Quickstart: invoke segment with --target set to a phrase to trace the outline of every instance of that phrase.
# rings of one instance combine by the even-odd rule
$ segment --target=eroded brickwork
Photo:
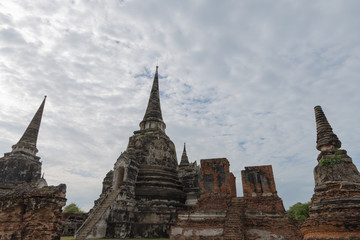
[[[62,213],[62,221],[61,219],[62,225],[61,236],[74,236],[76,231],[77,231],[84,222],[88,215],[87,213]]]
[[[287,217],[285,211],[282,200],[278,197],[271,164],[266,166],[247,167],[241,172],[242,176],[243,189],[244,197],[243,196],[244,210],[243,216],[244,224],[244,239],[248,239],[252,240],[259,239],[289,239],[298,240],[302,239],[296,223],[295,221]]]
[[[360,239],[360,175],[356,167],[352,162],[351,158],[347,155],[345,150],[327,150],[319,155],[319,161],[325,156],[329,158],[336,156],[344,160],[344,162],[338,163],[331,167],[321,166],[319,163],[314,170],[315,183],[314,194],[311,200],[309,215],[309,219],[304,222],[301,229],[304,235],[304,240],[325,240],[332,239],[336,240],[345,239]]]
[[[302,237],[296,222],[286,216],[282,201],[277,195],[275,183],[271,166],[264,166],[246,167],[242,173],[244,197],[236,197],[233,190],[235,186],[235,178],[229,170],[229,162],[225,159],[208,159],[201,161],[201,168],[202,178],[201,185],[203,189],[203,193],[200,197],[195,210],[180,212],[177,222],[172,228],[171,235],[171,239],[236,239],[243,240],[269,239],[280,240],[285,239],[300,240]]]
[[[219,239],[223,239],[225,225],[227,212],[231,204],[232,198],[236,196],[235,179],[234,175],[229,171],[230,165],[226,158],[220,158],[216,159],[205,159],[201,160],[201,178],[200,185],[202,193],[196,205],[195,209],[188,211],[178,211],[178,218],[175,224],[171,229],[171,239],[208,239],[212,240]]]
[[[250,197],[273,196],[277,196],[277,193],[273,173],[271,164],[266,166],[261,166],[247,167],[241,172],[242,178],[243,191],[244,197]]]
[[[61,231],[61,216],[62,208],[66,202],[65,194],[66,190],[66,186],[63,184],[56,186],[44,187],[40,189],[29,184],[23,184],[8,192],[4,191],[0,192],[0,239],[5,240],[59,240]]]
[[[211,194],[215,193],[219,193],[222,195],[231,196],[236,196],[236,191],[235,178],[233,174],[229,170],[230,164],[226,158],[219,158],[215,159],[201,159],[201,177],[200,186],[204,194],[211,193]]]

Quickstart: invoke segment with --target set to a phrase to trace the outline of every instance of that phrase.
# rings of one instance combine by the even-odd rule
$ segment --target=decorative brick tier
[[[345,240],[360,239],[360,175],[350,157],[347,156],[345,150],[330,151],[321,152],[319,160],[324,156],[328,158],[336,156],[340,156],[344,161],[331,167],[326,167],[319,164],[314,171],[314,175],[316,184],[310,206],[309,217],[302,225],[301,230],[304,235],[304,240]]]

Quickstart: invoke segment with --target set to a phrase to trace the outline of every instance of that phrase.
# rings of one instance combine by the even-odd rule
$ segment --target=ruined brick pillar
[[[200,186],[203,192],[203,195],[206,195],[206,193],[218,193],[222,195],[231,197],[236,196],[236,192],[235,179],[234,175],[230,171],[230,164],[226,158],[217,158],[213,159],[201,159],[201,174],[202,178],[200,182]]]
[[[206,239],[211,240],[224,239],[225,228],[229,208],[231,207],[232,199],[237,197],[236,196],[235,176],[230,172],[230,164],[226,158],[217,158],[213,159],[201,159],[201,177],[200,186],[202,193],[194,209],[187,211],[178,211],[178,217],[176,222],[173,227],[172,225],[170,239],[185,239],[189,240]]]
[[[275,182],[271,165],[261,166],[247,167],[241,172],[242,178],[244,196],[243,201],[245,206],[244,209],[243,221],[245,232],[245,239],[249,240],[262,239],[287,239],[298,240],[302,239],[295,221],[287,217],[285,211],[282,200],[277,194]]]

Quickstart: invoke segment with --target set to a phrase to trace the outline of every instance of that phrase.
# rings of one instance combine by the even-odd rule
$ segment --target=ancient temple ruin
[[[297,226],[297,222],[287,217],[283,205],[281,198],[278,197],[271,165],[265,166],[247,167],[241,172],[243,187],[243,197],[236,197],[235,177],[229,170],[230,164],[226,158],[219,159],[207,159],[201,160],[201,183],[202,193],[194,209],[179,211],[178,218],[171,230],[171,235],[170,239],[186,240],[195,239],[207,239],[211,240],[226,239],[252,240],[259,239],[287,239],[298,240],[302,239]]]
[[[213,159],[201,160],[201,183],[202,193],[194,209],[179,211],[177,220],[171,230],[171,239],[187,240],[194,239],[236,239],[243,240],[270,239],[279,240],[283,239],[300,240],[351,240],[360,239],[360,174],[345,150],[341,149],[341,142],[333,132],[320,106],[315,106],[315,112],[317,131],[317,149],[321,152],[318,157],[318,165],[314,168],[315,189],[310,205],[309,218],[303,223],[291,219],[286,216],[282,201],[278,196],[271,166],[261,166],[247,167],[242,171],[243,197],[236,197],[231,190],[234,183],[233,177],[229,170],[227,159]]]
[[[120,154],[112,170],[108,172],[103,180],[102,192],[89,213],[87,218],[75,234],[76,239],[109,238],[151,238],[168,237],[179,240],[253,240],[262,239],[285,240],[351,240],[360,239],[360,174],[346,150],[342,149],[340,140],[334,133],[320,106],[315,107],[317,135],[316,147],[320,152],[314,172],[315,186],[310,205],[309,218],[302,223],[292,219],[286,215],[282,200],[278,195],[271,165],[246,167],[241,173],[243,192],[243,197],[237,197],[235,181],[235,176],[231,173],[229,161],[225,158],[202,159],[199,167],[196,162],[191,163],[188,158],[185,144],[179,165],[177,161],[175,146],[165,132],[166,125],[163,120],[160,103],[158,67],[156,67],[153,83],[144,117],[139,124],[140,128],[130,138],[126,150]],[[41,163],[36,144],[45,103],[45,98],[19,141],[12,147],[12,151],[0,158],[0,239],[10,240],[25,239],[56,240],[60,238],[61,224],[61,209],[65,204],[66,185],[48,186],[41,174]]]
[[[104,178],[102,192],[86,220],[76,234],[76,239],[87,239],[104,237],[115,238],[147,238],[168,237],[181,240],[194,239],[235,239],[244,240],[267,239],[281,240],[286,239],[299,240],[360,239],[360,175],[345,150],[340,150],[341,143],[333,132],[320,107],[315,108],[318,138],[317,149],[321,152],[318,158],[319,163],[314,172],[316,186],[310,209],[310,218],[302,224],[286,215],[282,200],[277,193],[271,165],[246,167],[241,173],[243,189],[243,197],[236,197],[235,177],[230,171],[230,164],[226,158],[206,159],[201,160],[201,166],[189,162],[185,145],[179,166],[176,157],[175,145],[165,133],[166,125],[162,117],[159,94],[158,69],[157,66],[147,108],[143,120],[139,123],[140,128],[129,139],[128,146],[115,162],[113,170],[109,171]]]
[[[9,240],[25,240],[29,239],[50,240],[55,240],[60,239],[61,221],[61,209],[65,205],[66,201],[65,195],[66,191],[66,187],[63,183],[58,186],[48,186],[45,180],[41,175],[41,166],[40,157],[35,155],[38,151],[36,144],[45,103],[46,96],[39,108],[23,135],[17,143],[12,146],[12,151],[4,154],[4,157],[0,158],[0,239]]]
[[[143,120],[139,124],[140,130],[135,131],[133,136],[129,138],[128,146],[115,162],[114,167],[105,177],[103,183],[103,191],[90,212],[88,218],[76,234],[76,239],[107,237],[115,238],[136,237],[156,238],[169,236],[170,227],[175,223],[178,209],[186,209],[186,204],[194,205],[199,190],[197,181],[198,177],[196,164],[191,164],[184,158],[179,170],[176,154],[175,145],[165,133],[166,125],[163,119],[160,105],[158,71],[157,66],[149,99]]]

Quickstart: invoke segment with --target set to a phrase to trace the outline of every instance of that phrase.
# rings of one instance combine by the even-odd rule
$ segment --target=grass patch
[[[340,156],[342,152],[342,150],[338,149],[340,150],[336,150],[334,156],[333,156],[329,158],[321,158],[319,162],[320,166],[325,166],[323,167],[331,168],[335,165],[346,161],[342,158]]]

